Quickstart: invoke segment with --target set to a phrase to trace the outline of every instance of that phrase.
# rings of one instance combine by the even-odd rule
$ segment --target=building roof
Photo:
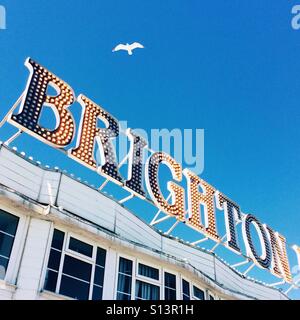
[[[99,236],[109,242],[141,252],[154,258],[174,265],[185,270],[198,278],[209,286],[234,298],[243,299],[287,299],[286,295],[279,290],[247,278],[224,262],[215,254],[200,248],[163,234],[149,225],[116,201],[88,184],[78,181],[73,177],[57,169],[50,169],[26,157],[24,153],[18,153],[16,149],[12,149],[1,143],[0,152],[0,191],[1,201],[8,199],[15,203],[21,204],[30,211],[37,213],[44,219],[57,219],[63,223]]]

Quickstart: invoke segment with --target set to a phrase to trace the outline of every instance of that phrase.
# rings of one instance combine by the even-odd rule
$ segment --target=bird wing
[[[141,44],[137,42],[135,42],[130,45],[131,49],[132,50],[138,48],[143,48],[145,47]]]
[[[117,45],[112,51],[114,52],[115,51],[123,50],[127,50],[127,46],[123,44],[121,44]]]

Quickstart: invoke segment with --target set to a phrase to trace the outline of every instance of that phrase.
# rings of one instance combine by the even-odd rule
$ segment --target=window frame
[[[162,286],[163,293],[162,296],[163,296],[163,300],[166,301],[165,296],[165,273],[168,273],[175,276],[175,292],[176,300],[178,300],[178,296],[182,293],[177,291],[181,290],[180,284],[178,282],[178,273],[169,269],[165,268],[163,268],[163,272]],[[173,288],[168,287],[169,289],[174,290]]]
[[[134,299],[132,300],[137,300],[136,297],[136,281],[138,280],[155,286],[159,288],[159,300],[161,299],[162,295],[162,289],[163,291],[162,284],[163,279],[162,281],[163,276],[162,269],[161,267],[157,267],[155,264],[151,263],[139,258],[135,258],[135,268],[136,274],[135,272],[134,287]],[[139,274],[139,263],[140,263],[144,265],[158,270],[158,280],[144,276]]]
[[[202,285],[200,285],[196,282],[190,282],[192,285],[193,286],[189,289],[192,291],[191,300],[194,300],[203,301],[207,300],[207,295],[206,297],[207,289],[204,289]],[[203,291],[204,295],[204,299],[202,300],[197,298],[194,294],[194,288],[193,288],[194,286],[200,290]]]
[[[125,253],[126,254],[120,253],[118,251],[117,256],[116,270],[115,283],[115,289],[114,298],[117,299],[117,290],[118,282],[119,268],[120,258],[123,258],[132,261],[132,279],[131,292],[131,296],[130,300],[136,300],[136,281],[138,280],[149,284],[154,285],[159,287],[159,300],[161,300],[163,296],[163,292],[164,288],[162,285],[162,275],[163,269],[162,267],[158,267],[153,263],[146,260],[144,260],[138,257],[134,257]],[[144,264],[144,265],[152,267],[159,270],[159,280],[157,280],[143,276],[138,273],[138,263]]]
[[[183,286],[182,281],[184,280],[189,283],[189,288],[190,300],[199,300],[194,294],[194,286],[200,290],[204,292],[204,300],[208,300],[207,289],[204,285],[200,284],[193,279],[179,272],[164,266],[158,266],[153,263],[143,259],[139,257],[135,257],[129,254],[125,253],[121,253],[117,252],[116,255],[117,262],[116,263],[115,279],[114,286],[114,299],[117,299],[117,291],[119,270],[120,258],[123,258],[132,261],[132,275],[131,294],[130,300],[135,300],[136,282],[138,280],[154,285],[158,286],[160,289],[160,300],[165,300],[165,278],[164,276],[165,272],[172,274],[176,277],[176,300],[183,300]],[[159,280],[152,279],[138,274],[138,264],[140,263],[155,268],[159,270]],[[216,299],[216,295],[209,291],[212,296]]]
[[[143,279],[136,278],[135,281],[135,285],[136,287],[136,282],[138,281],[143,282],[150,285],[158,287],[159,291],[159,294],[158,301],[161,300],[162,290],[162,288],[161,284],[156,284],[142,280]],[[138,298],[137,300],[136,297],[136,293],[133,294],[135,294],[134,299],[134,300],[138,301]],[[145,299],[139,299],[139,300],[143,300],[146,301]]]
[[[160,267],[158,267],[151,263],[148,263],[138,258],[136,258],[136,272],[135,276],[137,280],[142,280],[140,281],[146,282],[152,284],[161,286],[162,276],[162,268]],[[137,272],[139,272],[139,264],[141,264],[154,268],[158,270],[158,276],[159,274],[158,280],[148,277],[141,275]]]
[[[211,300],[210,297],[211,296],[212,296],[214,300],[218,300],[216,294],[215,295],[212,291],[208,290],[207,289],[206,296],[206,300]]]
[[[208,300],[210,294],[216,300],[217,296],[198,282],[184,274],[168,267],[158,265],[152,261],[114,250],[114,260],[116,259],[114,266],[114,277],[115,277],[112,290],[114,299],[117,300],[120,257],[132,261],[132,272],[130,300],[136,300],[136,281],[139,280],[159,287],[160,292],[159,297],[160,300],[165,300],[165,272],[172,274],[176,277],[176,300],[183,300],[183,279],[189,283],[189,288],[190,300],[200,300],[194,296],[194,286],[203,291],[204,293],[204,300]],[[75,233],[66,228],[52,224],[51,232],[49,234],[49,239],[44,268],[43,267],[44,272],[41,283],[41,291],[48,291],[43,289],[45,282],[45,277],[49,260],[54,229],[64,232],[65,236],[62,248],[62,253],[55,292],[50,292],[56,295],[64,296],[59,291],[61,284],[62,274],[65,258],[65,254],[92,265],[91,279],[94,279],[90,283],[88,300],[92,300],[92,295],[94,286],[94,282],[96,263],[97,247],[106,250],[106,256],[104,270],[103,292],[102,297],[103,297],[106,284],[106,274],[107,264],[109,259],[110,249],[108,245],[104,243],[99,246],[99,242],[91,240],[87,237]],[[92,258],[78,252],[69,249],[70,237],[72,237],[93,246],[93,253]],[[138,273],[139,263],[153,268],[158,269],[159,280],[146,277]],[[69,297],[67,298],[74,299]]]
[[[189,283],[189,294],[190,300],[193,300],[193,294],[192,290],[193,282],[186,277],[181,275],[180,278],[180,300],[184,301],[183,300],[183,294],[184,296],[183,287],[183,280]]]
[[[64,233],[65,234],[61,252],[61,258],[58,273],[56,285],[55,292],[49,291],[54,294],[62,296],[66,296],[59,292],[61,284],[62,276],[64,275],[63,270],[66,255],[81,261],[88,263],[92,265],[91,272],[91,276],[89,284],[89,291],[88,300],[92,300],[94,285],[95,270],[97,265],[96,260],[98,247],[106,251],[106,256],[104,268],[104,277],[103,281],[102,290],[104,288],[105,276],[105,272],[107,267],[107,263],[108,247],[104,244],[99,245],[98,243],[75,233],[64,228],[63,227],[52,224],[51,231],[49,236],[48,247],[46,251],[46,257],[43,269],[43,275],[40,287],[40,291],[47,291],[49,290],[44,289],[46,278],[46,273],[48,268],[48,264],[50,256],[52,242],[54,231],[55,229]],[[69,249],[69,243],[71,237],[77,239],[90,245],[93,247],[92,256],[93,257],[89,257],[73,250]],[[67,297],[75,300],[75,298],[69,297]],[[103,291],[102,293],[102,299],[103,297]],[[76,279],[76,277],[73,278]]]
[[[135,292],[136,284],[135,286],[136,272],[136,261],[137,259],[129,255],[117,252],[116,259],[117,257],[116,270],[115,274],[114,293],[114,299],[117,300],[118,290],[119,270],[120,262],[120,258],[123,258],[132,261],[132,277],[131,275],[132,280],[131,287],[130,300],[135,300]]]
[[[67,252],[72,256],[77,258],[77,257],[81,260],[88,262],[95,261],[97,252],[97,249],[96,249],[94,244],[92,244],[88,241],[79,235],[80,236],[76,236],[73,232],[65,232],[66,236],[65,251]],[[73,250],[69,248],[71,238],[73,238],[80,241],[92,246],[92,256],[90,257],[88,256]]]
[[[204,292],[204,300],[207,300],[207,288],[206,288],[201,284],[190,278],[190,279],[186,276],[181,274],[180,281],[180,292],[181,294],[180,299],[182,300],[183,295],[183,291],[182,280],[184,280],[188,282],[189,284],[190,300],[196,300],[203,301],[201,300],[194,296],[194,291],[193,287],[195,286],[196,287]]]
[[[161,267],[157,267],[154,263],[150,262],[147,261],[140,258],[135,258],[135,270],[136,270],[134,282],[134,299],[132,300],[136,300],[136,281],[138,280],[149,284],[154,285],[159,287],[159,300],[161,300],[163,293],[164,287],[162,286],[163,278],[163,268]],[[138,273],[138,265],[139,263],[153,268],[158,269],[159,274],[159,278],[158,280],[143,276]]]
[[[10,256],[5,275],[4,279],[1,279],[0,282],[8,283],[12,284],[16,282],[20,266],[23,249],[25,245],[25,241],[30,220],[30,216],[27,215],[18,211],[18,207],[13,209],[2,203],[0,209],[9,214],[18,217],[19,219],[11,251]]]
[[[176,276],[176,300],[182,300],[182,285],[181,281],[182,275],[180,272],[173,270],[167,267],[162,267],[162,282],[161,284],[163,293],[162,293],[161,297],[165,302],[165,272],[172,274]],[[191,281],[187,281],[190,283],[191,283]]]

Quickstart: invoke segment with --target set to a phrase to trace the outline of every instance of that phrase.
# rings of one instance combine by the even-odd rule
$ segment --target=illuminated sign
[[[65,149],[73,140],[76,135],[76,146],[67,150],[68,156],[115,183],[130,192],[130,197],[136,196],[142,199],[146,199],[148,195],[155,206],[167,215],[176,218],[176,223],[182,222],[218,244],[222,244],[237,254],[242,254],[237,233],[237,225],[242,223],[242,235],[246,250],[246,257],[260,268],[270,270],[274,275],[295,286],[292,276],[287,255],[285,238],[260,221],[252,215],[242,213],[239,205],[188,169],[182,169],[181,165],[169,155],[163,152],[153,152],[146,161],[144,166],[143,151],[147,146],[147,142],[129,128],[125,133],[130,143],[128,154],[128,167],[127,178],[121,175],[113,141],[119,136],[120,130],[118,120],[100,106],[84,95],[80,94],[77,98],[69,85],[49,71],[29,58],[25,63],[30,72],[28,82],[17,114],[9,113],[8,122],[34,137],[56,148]],[[56,115],[56,125],[53,131],[40,126],[41,113],[44,106],[50,106]],[[163,165],[167,167],[172,175],[172,181],[167,181],[167,187],[170,193],[169,197],[165,198],[161,190],[158,174],[159,168]],[[82,108],[81,118],[77,131],[74,119],[68,108],[77,100]],[[224,213],[226,232],[225,239],[218,234],[217,226],[216,208]],[[98,165],[94,157],[94,151],[96,143],[100,146],[101,165]],[[47,91],[48,87],[55,88],[56,96],[48,96]],[[300,264],[300,250],[299,246],[292,246],[295,251]],[[254,239],[253,229],[259,240],[259,249]],[[186,179],[187,189],[183,188],[179,183]],[[104,127],[98,127],[98,120],[104,123]]]

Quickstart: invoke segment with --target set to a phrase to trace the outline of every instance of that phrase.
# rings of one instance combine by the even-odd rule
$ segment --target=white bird
[[[137,48],[143,48],[145,47],[141,44],[137,42],[133,42],[135,43],[130,44],[130,46],[127,42],[126,45],[122,44],[117,45],[112,51],[113,52],[121,50],[123,50],[127,51],[129,55],[132,55],[133,53],[132,51]]]

